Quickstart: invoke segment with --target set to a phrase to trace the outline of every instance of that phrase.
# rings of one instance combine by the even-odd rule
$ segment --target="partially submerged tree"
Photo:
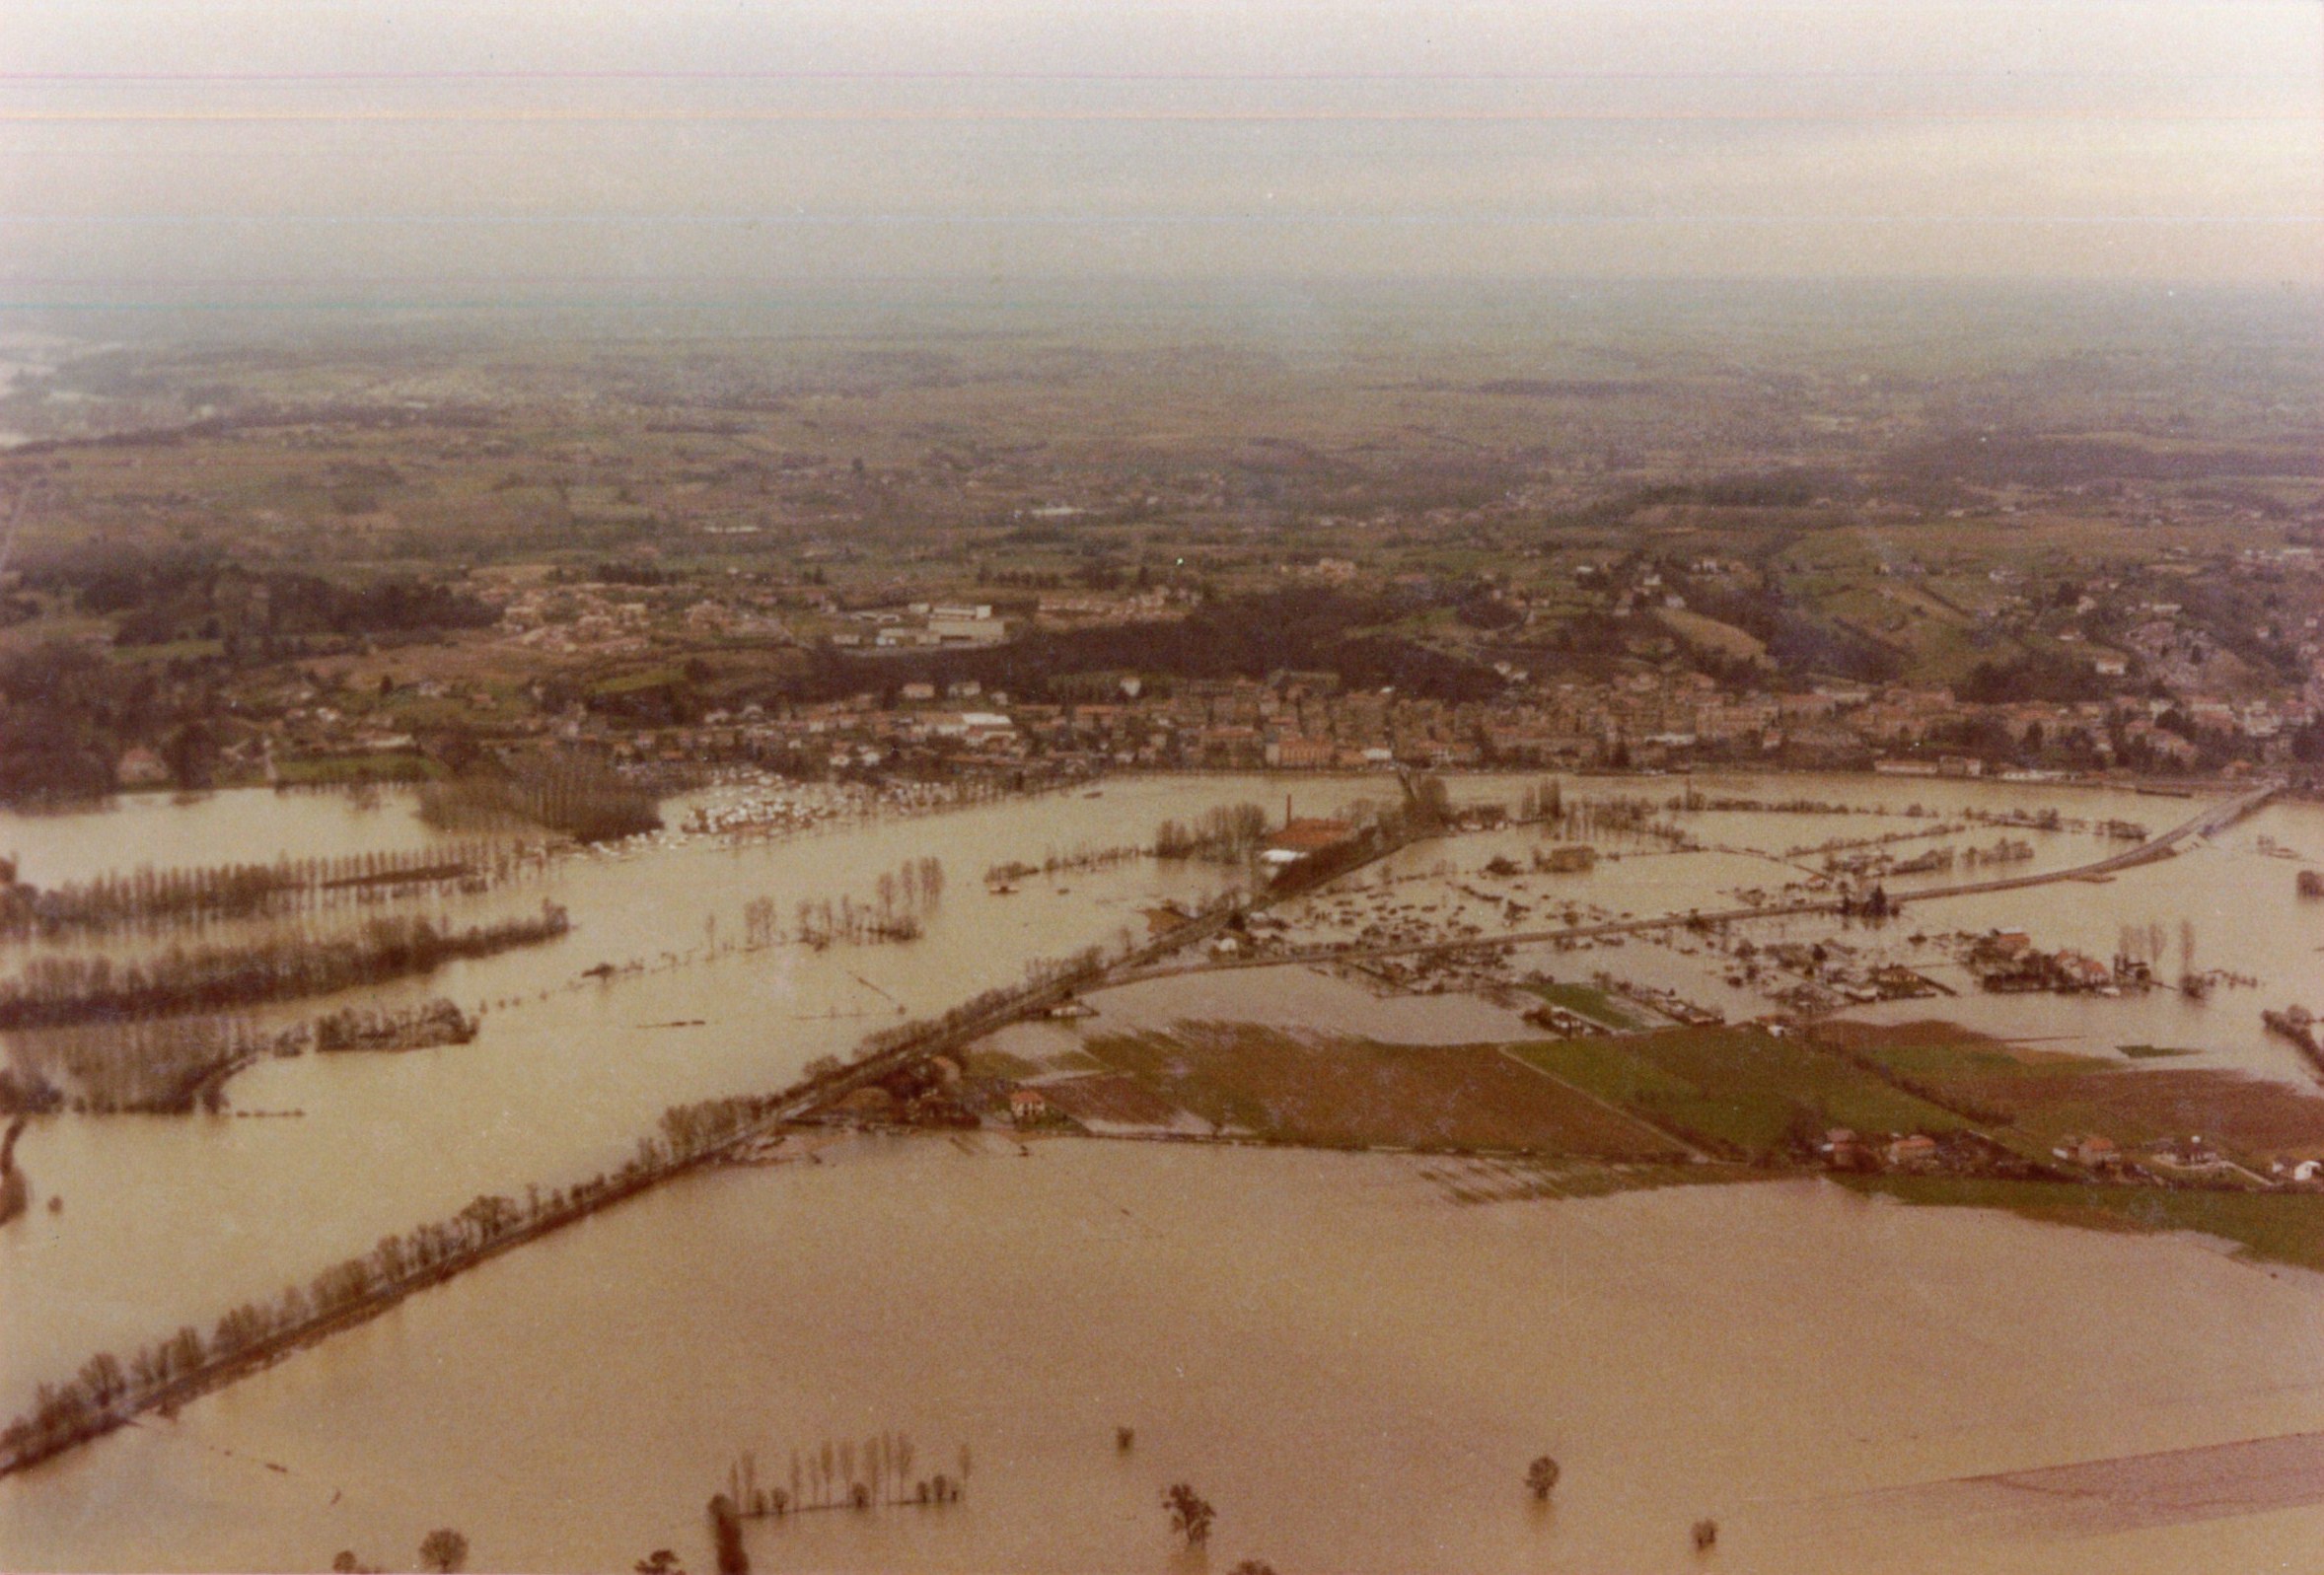
[[[1163,1495],[1162,1504],[1169,1515],[1173,1532],[1182,1537],[1189,1548],[1205,1543],[1215,1516],[1214,1508],[1187,1483],[1181,1482],[1172,1485]]]
[[[1546,1455],[1531,1461],[1524,1478],[1527,1486],[1537,1500],[1547,1501],[1561,1477],[1561,1468],[1554,1459]]]
[[[423,1566],[442,1575],[451,1575],[464,1567],[470,1551],[467,1538],[457,1530],[445,1528],[430,1532],[420,1543],[419,1556]]]
[[[743,1539],[740,1515],[734,1502],[723,1493],[709,1500],[708,1513],[712,1523],[719,1575],[748,1575],[750,1564]]]

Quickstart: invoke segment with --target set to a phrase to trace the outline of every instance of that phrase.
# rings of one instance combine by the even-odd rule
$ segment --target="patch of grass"
[[[2160,1139],[2199,1133],[2214,1144],[2258,1163],[2280,1155],[2324,1153],[2324,1100],[2278,1083],[2221,1070],[2139,1067],[2138,1060],[2191,1053],[2152,1046],[2124,1046],[2130,1060],[2016,1047],[1941,1022],[1885,1027],[1838,1022],[1820,1026],[1818,1036],[1846,1052],[1877,1065],[1938,1101],[2007,1125],[1993,1135],[2037,1155],[2066,1136],[2099,1131],[2129,1149]]]
[[[138,664],[179,660],[205,660],[220,655],[224,648],[224,640],[217,638],[189,638],[170,642],[114,647],[108,653],[114,662],[122,664]]]
[[[2108,1069],[2114,1064],[2101,1058],[2061,1051],[2017,1048],[1997,1041],[1973,1038],[1951,1043],[1855,1046],[1867,1058],[1900,1075],[1940,1084],[1951,1079],[1992,1079]]]
[[[1068,1042],[1051,1047],[1042,1044],[1038,1053],[1029,1054],[982,1044],[967,1052],[964,1070],[974,1075],[1003,1078],[1012,1081],[1021,1081],[1047,1074],[1065,1072],[1104,1072],[1112,1070],[1107,1064]],[[1019,1040],[1023,1048],[1032,1050],[1040,1040]]]
[[[277,779],[296,785],[377,782],[392,783],[438,780],[447,774],[438,762],[414,751],[282,757],[276,760]]]
[[[1044,1069],[1038,1062],[1003,1050],[987,1047],[978,1047],[965,1052],[964,1071],[973,1076],[999,1078],[1014,1081],[1037,1075]]]
[[[684,674],[675,667],[649,668],[604,679],[590,685],[590,693],[600,696],[616,696],[675,685],[684,680]]]
[[[2117,1063],[2106,1057],[2014,1044],[1946,1023],[1930,1022],[1892,1026],[1868,1025],[1842,1021],[1819,1024],[1812,1037],[1873,1062],[1898,1075],[1937,1084],[1949,1079],[1976,1079],[2120,1069]]]
[[[1170,1033],[1093,1037],[1086,1045],[1095,1056],[1213,1125],[1247,1130],[1271,1140],[1325,1147],[1410,1147],[1439,1150],[1492,1150],[1615,1160],[1674,1158],[1669,1139],[1504,1053],[1501,1045],[1407,1046],[1352,1039],[1312,1042],[1270,1029],[1238,1024],[1182,1024]]]
[[[2119,1053],[2133,1059],[2152,1059],[2189,1056],[2201,1053],[2198,1049],[2160,1046],[2149,1044],[2126,1044],[2118,1046]]]
[[[1650,1104],[1677,1102],[1699,1097],[1701,1089],[1666,1070],[1624,1040],[1584,1038],[1516,1047],[1515,1053],[1555,1075],[1627,1108],[1642,1109]]]
[[[1543,983],[1529,987],[1546,1002],[1571,1011],[1611,1029],[1629,1031],[1644,1028],[1644,1022],[1634,1013],[1616,1002],[1606,991],[1587,985],[1569,983]]]
[[[2324,1194],[2197,1189],[1889,1175],[1848,1178],[1844,1183],[1859,1190],[1886,1194],[1911,1204],[1999,1208],[2033,1219],[2084,1228],[2139,1232],[2193,1231],[2235,1242],[2248,1257],[2324,1270]]]
[[[2128,1144],[2198,1133],[2213,1144],[2259,1161],[2276,1155],[2324,1153],[2324,1101],[2284,1085],[2231,1072],[2194,1069],[2141,1070],[2125,1066],[2110,1071],[2054,1079],[2025,1079],[2012,1086],[1990,1085],[1986,1097],[2006,1102],[2021,1128],[2046,1138],[2076,1130],[2103,1131]]]
[[[1561,1041],[1519,1047],[1516,1053],[1561,1079],[1634,1111],[1649,1122],[1690,1135],[1709,1148],[1745,1155],[1766,1155],[1818,1141],[1829,1127],[1845,1126],[1868,1133],[1956,1131],[1968,1124],[1954,1112],[1895,1088],[1870,1072],[1805,1042],[1739,1029],[1679,1029],[1620,1038]]]
[[[1717,651],[1729,656],[1756,662],[1766,658],[1765,642],[1741,628],[1690,610],[1658,609],[1656,616],[1684,641],[1699,648]]]

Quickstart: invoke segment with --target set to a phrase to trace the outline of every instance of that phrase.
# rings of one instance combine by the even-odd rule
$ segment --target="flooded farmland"
[[[518,1252],[252,1379],[0,1483],[0,1556],[14,1567],[315,1567],[342,1546],[393,1564],[433,1525],[462,1524],[491,1568],[623,1567],[657,1545],[708,1563],[701,1508],[731,1460],[902,1428],[938,1456],[970,1443],[977,1465],[962,1504],[754,1524],[751,1556],[763,1567],[1168,1568],[1155,1494],[1191,1477],[1220,1508],[1212,1560],[1264,1557],[1284,1568],[1687,1568],[1690,1521],[1716,1515],[1721,1568],[1921,1568],[1933,1541],[1973,1569],[2163,1568],[2195,1553],[2253,1568],[2324,1532],[2314,1501],[2075,1523],[1998,1508],[1967,1479],[2199,1450],[2324,1429],[2324,1284],[2192,1240],[2074,1232],[1980,1210],[1907,1209],[1806,1180],[1464,1205],[1446,1171],[1515,1162],[1015,1138],[985,1134],[785,1141],[796,1162],[690,1178]],[[833,820],[772,840],[675,833],[554,865],[482,908],[554,900],[573,915],[568,936],[320,1003],[455,1000],[481,1017],[473,1042],[397,1053],[264,1059],[231,1080],[227,1114],[37,1116],[18,1148],[36,1207],[0,1233],[0,1410],[101,1350],[200,1322],[485,1192],[561,1185],[617,1161],[668,1104],[776,1088],[878,1029],[1020,977],[1029,962],[1143,934],[1158,903],[1197,903],[1240,875],[1193,862],[1095,862],[986,888],[990,867],[1148,841],[1158,822],[1248,799],[1312,816],[1394,795],[1394,780],[1167,777],[924,814]],[[2192,1049],[2192,1063],[2304,1085],[2298,1058],[2258,1028],[2258,1007],[2324,993],[2324,932],[2291,892],[2297,860],[2324,864],[2324,811],[2282,804],[2174,858],[2110,879],[1929,901],[1873,930],[1815,915],[1751,921],[1750,933],[1891,950],[1960,994],[1851,1009],[1869,1021],[1942,1016],[2003,1038],[2102,1051],[2133,1042]],[[2104,857],[2107,818],[2170,824],[2189,803],[2045,786],[1789,777],[1694,779],[1705,795],[1850,806],[1852,814],[1684,808],[1668,816],[1701,849],[1612,835],[1586,875],[1521,874],[1489,903],[1464,894],[1494,857],[1528,858],[1545,831],[1516,826],[1413,845],[1344,884],[1451,922],[1505,923],[1506,900],[1612,921],[1711,906],[1817,874],[1820,843],[1964,828],[1934,841],[1974,847],[2002,833],[1960,816],[2062,809],[2070,825],[2020,830],[2039,870]],[[233,794],[0,824],[27,881],[48,886],[112,870],[429,846],[408,801]],[[1522,1037],[1519,1015],[1484,995],[1373,993],[1320,973],[1253,967],[1104,991],[1087,1025],[1011,1030],[1037,1038],[1222,1020],[1447,1046]],[[2195,922],[2197,958],[2257,980],[2191,1000],[2170,989],[2109,998],[1981,994],[1927,933],[2011,928],[2103,955],[2126,927]],[[917,940],[877,946],[746,945],[746,906],[865,893],[880,873],[928,855],[951,874]],[[1730,959],[1676,931],[1579,952],[1541,944],[1520,961],[1569,981],[1605,968],[1742,1016],[1766,1002],[1723,981]],[[1546,1450],[1567,1473],[1550,1512],[1532,1514],[1517,1473]],[[1285,906],[1293,924],[1341,936],[1338,889]],[[1519,779],[1455,781],[1455,801],[1515,801]],[[1567,782],[1568,792],[1670,796],[1678,782]]]
[[[699,1506],[745,1448],[779,1469],[791,1450],[902,1428],[940,1462],[966,1442],[975,1460],[962,1504],[798,1517],[751,1529],[758,1568],[1175,1569],[1153,1501],[1169,1480],[1191,1479],[1220,1510],[1210,1558],[1351,1570],[1690,1569],[1686,1528],[1702,1514],[1721,1522],[1720,1568],[1774,1571],[1924,1569],[1936,1545],[1957,1569],[2174,1568],[2197,1547],[2227,1567],[2260,1568],[2324,1535],[2324,1506],[2082,1536],[2042,1521],[1968,1538],[1941,1485],[1965,1477],[2324,1427],[2316,1279],[2250,1269],[2197,1244],[2063,1231],[1981,1212],[1899,1210],[1812,1182],[1679,1188],[1596,1200],[1458,1206],[1418,1160],[1056,1141],[1017,1145],[908,1139],[845,1144],[825,1160],[690,1181],[495,1264],[224,1394],[0,1486],[0,1534],[19,1566],[316,1567],[340,1547],[392,1559],[436,1524],[462,1525],[491,1568],[622,1568],[654,1546],[707,1559]],[[1523,1462],[1547,1450],[1565,1469],[1553,1510],[1537,1513],[1518,1486]]]
[[[573,932],[558,944],[452,966],[361,996],[394,1003],[443,994],[485,1011],[474,1042],[400,1054],[314,1056],[260,1062],[230,1084],[231,1107],[252,1118],[56,1115],[29,1128],[17,1154],[35,1191],[35,1212],[0,1236],[0,1293],[12,1311],[0,1358],[0,1410],[20,1404],[34,1383],[99,1349],[218,1313],[419,1221],[451,1213],[481,1192],[560,1184],[616,1162],[670,1104],[784,1085],[815,1057],[844,1052],[872,1030],[1018,977],[1027,961],[1068,953],[1141,922],[1139,905],[1169,895],[1198,896],[1216,881],[1208,870],[1151,865],[1082,874],[1006,896],[988,895],[980,878],[986,865],[1151,828],[1167,804],[1236,796],[1236,783],[1111,788],[1103,800],[1036,800],[823,830],[778,843],[724,846],[716,839],[565,862],[520,899],[549,895],[572,911]],[[786,916],[799,898],[868,888],[875,873],[938,846],[957,872],[923,938],[909,946],[784,948],[704,958],[707,920],[740,941],[746,901],[770,895]],[[267,829],[287,807],[295,835],[327,800],[221,794],[244,823],[222,841],[216,801],[187,807],[196,820],[180,838],[149,832],[114,847],[123,864],[198,865],[224,848],[264,849]],[[96,844],[68,819],[8,823],[27,880],[41,883],[89,873]],[[407,806],[345,819],[347,833],[386,845],[421,834]],[[600,980],[582,976],[601,962],[637,968]]]

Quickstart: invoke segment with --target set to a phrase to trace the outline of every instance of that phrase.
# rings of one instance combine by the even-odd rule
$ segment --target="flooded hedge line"
[[[0,1030],[64,1027],[77,1024],[216,1010],[330,992],[431,970],[446,963],[553,940],[571,928],[566,908],[545,900],[539,913],[454,929],[422,916],[372,919],[354,933],[326,937],[293,933],[246,945],[172,949],[155,957],[120,965],[106,956],[30,959],[20,978],[0,986]]]
[[[0,878],[0,941],[45,939],[196,921],[288,915],[350,902],[373,902],[447,888],[478,893],[545,862],[541,848],[472,838],[458,843],[404,851],[374,851],[329,858],[280,858],[272,862],[159,870],[148,866],[123,874],[110,873],[45,890]],[[0,877],[10,876],[10,867],[0,862]]]
[[[781,1096],[716,1099],[665,1110],[658,1133],[640,1138],[631,1160],[564,1189],[528,1188],[523,1198],[481,1194],[450,1219],[424,1223],[404,1235],[384,1237],[369,1253],[339,1262],[268,1299],[246,1302],[221,1316],[208,1333],[190,1324],[127,1356],[99,1351],[68,1381],[38,1385],[31,1408],[0,1430],[0,1473],[13,1470],[109,1432],[144,1409],[173,1406],[244,1371],[252,1370],[493,1254],[624,1198],[699,1162],[709,1151],[777,1109]]]
[[[305,1022],[266,1028],[244,1016],[194,1015],[97,1023],[9,1034],[0,1074],[0,1114],[44,1113],[69,1108],[81,1113],[180,1113],[224,1108],[224,1083],[239,1070],[266,1056],[292,1057],[308,1051],[401,1050],[470,1042],[480,1021],[442,997],[395,1010],[347,1008]]]

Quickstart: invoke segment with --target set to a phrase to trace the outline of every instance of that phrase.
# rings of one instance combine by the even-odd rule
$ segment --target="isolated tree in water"
[[[1525,1476],[1526,1485],[1537,1500],[1547,1501],[1560,1478],[1561,1470],[1555,1460],[1544,1455],[1531,1462]]]
[[[719,1575],[749,1575],[750,1563],[743,1539],[741,1522],[737,1507],[725,1494],[712,1497],[709,1506],[709,1514],[713,1527]]]
[[[469,1554],[469,1542],[460,1531],[446,1528],[431,1531],[420,1544],[419,1558],[425,1568],[449,1575],[463,1569]]]
[[[1172,1485],[1163,1496],[1162,1504],[1170,1517],[1173,1532],[1181,1536],[1189,1547],[1204,1544],[1216,1515],[1213,1507],[1194,1490],[1190,1484],[1182,1482]]]

